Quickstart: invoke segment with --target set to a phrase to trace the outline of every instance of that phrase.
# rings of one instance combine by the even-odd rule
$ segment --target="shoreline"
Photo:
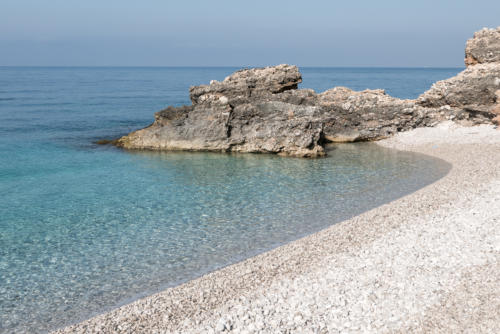
[[[436,182],[408,195],[316,233],[235,264],[74,325],[57,330],[53,333],[217,332],[264,332],[286,330],[293,332],[366,331],[454,331],[475,326],[481,332],[499,328],[500,292],[499,283],[484,278],[499,276],[500,248],[498,241],[500,227],[495,223],[500,216],[500,132],[491,126],[463,128],[448,122],[433,128],[420,128],[377,142],[381,146],[427,154],[442,159],[452,164],[450,172]],[[457,320],[456,315],[471,314],[467,309],[476,300],[482,301],[472,320],[466,316]]]

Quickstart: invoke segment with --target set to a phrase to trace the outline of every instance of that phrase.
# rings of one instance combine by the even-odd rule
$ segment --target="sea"
[[[214,67],[0,67],[0,333],[43,333],[82,320],[305,236],[415,191],[441,178],[451,169],[447,163],[428,156],[382,148],[372,143],[339,144],[328,146],[328,157],[319,159],[286,158],[274,155],[173,152],[168,153],[132,151],[94,144],[101,139],[114,139],[152,123],[154,113],[170,105],[189,104],[189,87],[223,79],[239,68]],[[303,82],[299,88],[311,88],[320,92],[338,85],[356,90],[383,88],[389,94],[401,98],[416,98],[435,82],[456,75],[462,68],[307,68],[301,68]]]

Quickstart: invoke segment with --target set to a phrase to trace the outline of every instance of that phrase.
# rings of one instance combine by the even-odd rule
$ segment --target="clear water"
[[[235,154],[129,152],[92,144],[96,139],[117,137],[152,122],[154,112],[170,104],[189,104],[188,86],[223,78],[236,69],[230,68],[0,68],[0,333],[42,332],[83,319],[139,297],[179,283],[318,230],[411,192],[439,178],[448,171],[449,165],[430,157],[384,149],[371,144],[350,144],[331,146],[328,158],[312,160],[287,158],[269,155]],[[321,91],[339,84],[356,89],[381,88],[398,97],[415,98],[435,81],[455,75],[460,69],[386,69],[305,68],[303,86]]]

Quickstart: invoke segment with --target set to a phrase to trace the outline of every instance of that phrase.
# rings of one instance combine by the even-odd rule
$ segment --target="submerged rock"
[[[337,87],[318,94],[309,89],[298,89],[298,84],[303,80],[297,66],[281,65],[271,67],[240,70],[221,81],[213,81],[209,84],[189,88],[192,106],[170,107],[155,114],[155,122],[148,127],[134,132],[117,140],[115,145],[130,149],[177,150],[240,152],[261,152],[303,157],[317,157],[325,154],[323,146],[326,141],[345,142],[380,139],[390,136],[395,133],[423,126],[430,126],[447,119],[475,124],[498,121],[500,117],[500,30],[481,30],[467,43],[466,56],[467,69],[452,78],[438,82],[416,100],[403,100],[389,96],[382,90],[368,90],[356,92],[344,87]]]

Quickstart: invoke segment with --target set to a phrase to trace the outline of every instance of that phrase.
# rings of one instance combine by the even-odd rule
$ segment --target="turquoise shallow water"
[[[413,191],[439,178],[448,171],[449,165],[430,157],[385,149],[372,144],[350,144],[330,146],[328,158],[311,160],[278,157],[270,155],[234,154],[129,152],[92,144],[96,139],[117,137],[152,122],[154,112],[170,104],[178,105],[189,102],[188,85],[206,83],[213,79],[221,80],[236,69],[230,68],[0,68],[0,333],[43,332],[84,318],[306,235]],[[321,91],[342,84],[354,89],[385,88],[393,95],[405,98],[414,98],[436,81],[456,74],[460,69],[338,69],[303,68],[303,86]]]

